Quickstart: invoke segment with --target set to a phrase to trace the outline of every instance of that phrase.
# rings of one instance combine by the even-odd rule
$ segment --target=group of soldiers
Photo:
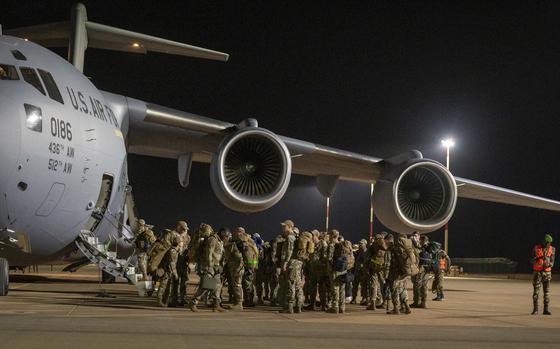
[[[145,280],[153,280],[157,286],[157,303],[163,307],[187,306],[196,313],[201,303],[211,306],[214,312],[238,311],[268,302],[272,306],[281,306],[284,313],[299,313],[304,310],[334,313],[346,313],[346,303],[357,303],[358,291],[361,297],[361,305],[366,306],[368,310],[385,309],[388,314],[410,314],[412,308],[426,308],[429,279],[433,278],[432,291],[437,294],[435,301],[443,301],[443,276],[450,266],[450,259],[438,243],[430,242],[427,236],[379,233],[370,241],[363,239],[354,245],[336,230],[321,233],[317,230],[300,232],[291,220],[283,221],[279,235],[269,241],[264,241],[259,234],[248,234],[242,226],[234,229],[222,228],[216,231],[208,224],[202,223],[191,235],[186,221],[179,221],[174,230],[166,230],[158,237],[143,220],[139,220],[136,242],[139,272]],[[187,300],[187,285],[192,264],[194,271],[200,278],[195,294]],[[407,281],[410,277],[413,283],[414,297],[412,304],[408,302]],[[226,290],[229,305],[224,305]]]

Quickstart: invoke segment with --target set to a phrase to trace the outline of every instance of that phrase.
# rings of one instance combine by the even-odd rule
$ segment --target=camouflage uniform
[[[540,291],[542,287],[543,293],[544,304],[543,313],[545,315],[550,315],[549,306],[550,299],[549,292],[552,275],[552,270],[555,260],[555,248],[550,245],[552,238],[548,234],[545,238],[545,243],[536,245],[533,251],[532,261],[533,263],[533,304],[534,306],[532,314],[538,314],[538,303]]]
[[[279,304],[283,306],[284,310],[288,310],[289,274],[289,269],[288,271],[289,264],[292,258],[293,251],[296,238],[292,233],[285,233],[280,258],[281,274],[280,272],[279,282],[280,284],[279,291],[283,296]],[[300,270],[299,273],[303,273]],[[293,273],[296,275],[296,272]],[[303,265],[299,266],[302,267]],[[298,267],[294,266],[296,268]]]
[[[283,304],[284,300],[284,295],[285,293],[283,289],[281,289],[281,282],[280,277],[281,273],[280,258],[282,247],[285,241],[284,237],[282,235],[278,235],[271,243],[271,260],[273,264],[273,268],[271,276],[271,305]]]
[[[301,312],[304,301],[304,297],[303,290],[305,281],[304,280],[303,269],[305,264],[309,261],[310,253],[314,253],[314,248],[313,235],[308,232],[303,232],[296,241],[295,237],[289,236],[287,240],[289,244],[293,244],[292,248],[293,252],[291,260],[289,261],[287,273],[288,279],[287,304],[287,309],[288,313],[296,312],[297,313]]]
[[[188,248],[191,239],[188,233],[188,226],[186,222],[180,221],[177,226],[176,231],[180,237],[181,241],[181,247],[178,251],[177,271],[179,276],[178,283],[179,304],[185,304],[187,300],[187,291],[189,276],[189,265]]]
[[[244,306],[250,307],[254,306],[254,291],[256,271],[258,267],[258,250],[254,241],[250,235],[246,233],[243,228],[238,227],[233,237],[236,244],[243,257],[244,265],[244,271],[242,281]]]
[[[327,312],[336,313],[345,313],[345,301],[346,279],[346,274],[339,275],[340,272],[335,272],[333,266],[336,261],[343,253],[343,248],[342,243],[338,241],[339,237],[338,231],[334,230],[331,233],[331,240],[328,247],[329,263],[330,267],[329,267],[331,287],[330,292],[330,306]]]
[[[263,304],[263,300],[269,300],[271,291],[270,288],[270,284],[273,266],[271,259],[271,246],[267,241],[263,246],[263,248],[259,254],[259,261],[256,278],[256,284],[255,288],[257,294],[258,304]]]
[[[428,287],[428,283],[431,277],[431,273],[433,269],[433,262],[430,256],[430,260],[421,257],[418,258],[419,264],[419,270],[418,274],[414,277],[413,282],[414,282],[413,287],[414,296],[416,299],[412,305],[412,307],[419,308],[426,308],[427,294]],[[421,236],[421,249],[419,253],[419,257],[425,252],[428,247],[428,238],[425,236]]]
[[[352,299],[352,303],[356,303],[357,299],[358,291],[359,289],[362,300],[361,304],[367,303],[368,293],[369,295],[368,286],[368,272],[367,268],[368,260],[368,248],[366,240],[362,239],[359,243],[358,251],[356,252],[355,261],[355,284],[353,290]]]
[[[222,266],[223,246],[220,239],[209,225],[203,224],[200,229],[200,236],[205,239],[201,243],[200,249],[199,264],[201,276],[200,284],[191,302],[191,310],[197,312],[197,304],[207,296],[209,297],[214,309],[212,310],[221,312],[225,311],[221,306],[221,289],[222,287],[221,274],[223,270]],[[206,290],[202,288],[202,279],[207,275],[212,276],[216,281],[216,287],[212,290]]]
[[[383,298],[382,296],[379,303],[379,295],[385,280],[384,276],[385,266],[385,255],[387,254],[385,241],[381,235],[378,235],[370,247],[367,253],[367,273],[368,289],[367,300],[368,310],[375,310],[377,304],[381,303]]]
[[[178,233],[174,231],[168,231],[164,237],[164,240],[171,246],[163,259],[162,264],[164,273],[160,281],[157,296],[157,304],[162,307],[171,306],[176,306],[178,301],[178,282],[179,278],[177,270],[177,264],[181,240],[181,239]]]
[[[224,246],[224,268],[228,276],[229,299],[232,304],[236,307],[242,308],[243,292],[242,282],[244,271],[243,257],[236,244],[234,241],[227,241]]]
[[[413,290],[413,302],[412,307],[417,307],[420,303],[420,293],[422,278],[422,274],[424,270],[423,266],[420,263],[420,253],[422,249],[419,240],[419,236],[416,232],[411,238],[413,242],[413,246],[414,252],[416,256],[416,260],[418,261],[418,267],[419,273],[411,277],[412,284]]]
[[[156,240],[154,232],[146,226],[144,220],[139,220],[139,227],[138,232],[135,239],[135,245],[137,253],[138,267],[138,272],[143,275],[143,280],[148,280],[148,251],[150,247]]]

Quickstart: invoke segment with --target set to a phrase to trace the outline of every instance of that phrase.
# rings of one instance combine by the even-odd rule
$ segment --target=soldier
[[[265,300],[269,300],[270,294],[270,281],[273,265],[270,257],[271,247],[269,242],[263,242],[262,247],[259,251],[259,260],[257,272],[256,277],[256,285],[255,287],[257,295],[257,305],[263,305]]]
[[[377,234],[367,253],[367,272],[366,272],[368,283],[367,306],[367,310],[375,310],[378,302],[378,295],[384,283],[385,278],[383,274],[385,270],[385,256],[387,248],[387,245],[385,240],[381,234]]]
[[[345,313],[345,301],[346,275],[348,270],[348,266],[344,250],[343,243],[340,242],[340,233],[336,230],[332,230],[331,233],[329,248],[329,260],[332,261],[330,265],[331,281],[331,295],[330,306],[327,312],[336,314],[341,313]]]
[[[425,235],[420,236],[420,247],[421,249],[419,253],[419,272],[415,277],[414,290],[414,294],[417,298],[415,302],[410,306],[413,308],[426,308],[427,292],[427,285],[430,278],[430,273],[433,269],[433,257],[428,247],[429,243],[429,238]]]
[[[355,256],[355,280],[354,284],[351,304],[356,304],[357,298],[358,290],[360,290],[361,300],[360,305],[367,305],[368,290],[367,292],[368,274],[367,268],[368,256],[368,247],[367,240],[363,239],[359,241],[357,250]]]
[[[178,251],[177,271],[179,276],[178,283],[178,305],[183,306],[186,304],[187,291],[189,276],[190,267],[189,266],[188,247],[190,243],[191,238],[188,233],[189,229],[188,224],[184,221],[178,221],[175,231],[179,236],[181,240],[181,247]]]
[[[292,247],[293,252],[287,268],[287,292],[286,294],[287,306],[286,313],[301,313],[304,300],[303,290],[304,284],[303,270],[304,264],[308,262],[310,256],[314,251],[313,235],[308,232],[302,232],[297,239],[288,238],[288,244],[295,244]]]
[[[413,245],[414,252],[417,258],[418,264],[419,273],[411,277],[411,279],[413,286],[413,302],[410,306],[414,308],[418,306],[420,302],[419,290],[421,289],[421,285],[424,268],[420,260],[420,254],[422,250],[422,247],[420,243],[420,233],[414,232],[411,236],[411,238]]]
[[[396,242],[387,247],[391,252],[391,262],[389,274],[386,282],[388,282],[391,286],[391,298],[393,306],[393,311],[387,311],[387,313],[397,315],[401,313],[401,302],[404,309],[403,309],[406,314],[410,314],[410,308],[408,304],[408,298],[406,286],[407,275],[403,274],[403,267],[402,269],[400,254],[404,253],[400,247],[402,244],[402,240],[406,239],[406,234],[399,234],[399,245],[398,247]]]
[[[320,263],[320,254],[319,249],[321,248],[320,245],[322,241],[320,232],[317,230],[313,230],[311,233],[313,237],[314,250],[309,257],[308,262],[304,264],[304,272],[305,282],[304,289],[307,294],[305,295],[306,301],[309,305],[306,309],[315,311],[316,309],[317,294],[319,285]]]
[[[220,231],[220,236],[224,246],[224,274],[226,274],[228,285],[229,295],[229,299],[232,304],[231,309],[237,311],[242,310],[243,292],[242,282],[244,273],[244,266],[243,257],[241,251],[239,250],[237,240],[232,240],[230,231],[226,228],[222,228]]]
[[[294,223],[290,220],[281,223],[282,229],[282,236],[284,241],[282,244],[278,260],[280,268],[279,287],[279,293],[281,296],[280,300],[280,304],[286,312],[288,309],[287,299],[288,285],[288,266],[293,254],[295,245],[296,237],[294,233]]]
[[[160,268],[163,269],[163,273],[158,290],[157,297],[157,304],[161,307],[166,307],[168,306],[173,307],[177,306],[178,300],[178,292],[177,294],[179,276],[177,270],[177,264],[179,252],[182,248],[182,242],[180,236],[174,231],[168,230],[164,236],[164,240],[170,247],[164,257],[160,264]]]
[[[445,273],[449,272],[451,264],[450,258],[445,250],[441,250],[440,255],[438,259],[439,265],[435,271],[434,280],[432,284],[432,293],[436,293],[436,297],[432,301],[443,301],[444,299],[443,287],[444,277]]]
[[[222,285],[221,280],[223,250],[223,246],[219,238],[210,225],[205,224],[201,224],[199,232],[202,239],[200,243],[200,254],[199,258],[201,278],[198,289],[191,302],[191,311],[196,312],[198,311],[197,305],[207,294],[212,302],[214,312],[226,312],[221,306],[221,297],[220,299]],[[211,289],[205,289],[204,281],[212,278],[216,285]]]
[[[271,241],[271,260],[274,266],[273,273],[271,279],[271,307],[279,304],[283,304],[284,298],[283,290],[281,290],[281,283],[280,279],[281,269],[280,257],[283,244],[285,240],[282,233],[275,238]],[[293,227],[293,222],[289,221],[290,222]],[[287,223],[287,221],[283,223]]]
[[[549,308],[549,292],[551,277],[555,259],[555,248],[550,244],[554,241],[550,234],[546,234],[542,243],[535,246],[533,250],[532,260],[533,266],[533,286],[534,290],[533,295],[533,310],[532,315],[538,314],[538,300],[541,287],[542,286],[544,302],[543,315],[551,315]]]
[[[157,240],[154,233],[150,228],[150,226],[147,226],[144,220],[140,219],[138,222],[138,231],[136,235],[135,241],[135,245],[137,253],[138,267],[138,271],[142,274],[143,280],[148,280],[148,251],[153,243]]]
[[[258,267],[258,249],[255,242],[250,235],[246,233],[244,228],[240,227],[235,229],[233,237],[243,257],[244,265],[244,271],[242,283],[243,287],[244,307],[255,307],[254,298],[254,288],[256,271]]]

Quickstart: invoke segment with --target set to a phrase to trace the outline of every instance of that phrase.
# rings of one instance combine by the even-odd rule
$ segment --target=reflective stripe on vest
[[[546,256],[543,248],[540,244],[535,247],[536,257],[535,261],[533,265],[533,270],[537,272],[542,271],[549,272],[551,271],[551,267],[549,266],[545,268],[544,265],[544,259],[547,258],[551,257],[552,253],[552,246],[549,246],[546,252]]]
[[[245,264],[252,265],[256,265],[258,264],[258,260],[249,260],[245,262]]]

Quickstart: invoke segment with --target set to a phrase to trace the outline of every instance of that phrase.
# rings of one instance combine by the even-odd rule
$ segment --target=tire
[[[6,296],[8,295],[9,283],[9,265],[7,260],[3,258],[0,258],[0,296]]]

